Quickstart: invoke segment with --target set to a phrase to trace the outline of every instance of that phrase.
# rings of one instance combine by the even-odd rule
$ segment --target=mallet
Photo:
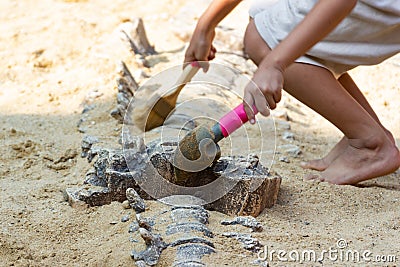
[[[220,157],[219,147],[217,143],[224,138],[228,137],[232,133],[249,120],[244,109],[244,104],[242,103],[231,111],[226,114],[215,124],[210,128],[203,125],[200,125],[191,131],[180,141],[175,153],[174,161],[176,182],[180,185],[185,185],[187,180],[190,178],[191,173],[203,170],[206,167],[210,165]],[[254,114],[259,113],[254,105],[253,110]]]

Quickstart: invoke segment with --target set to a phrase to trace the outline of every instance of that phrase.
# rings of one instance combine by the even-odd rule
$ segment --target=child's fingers
[[[253,97],[248,91],[246,87],[243,99],[244,109],[250,123],[253,124],[255,123],[255,118],[253,110],[251,107],[253,107],[255,103]]]
[[[213,60],[215,57],[216,52],[215,52],[211,50],[209,56],[208,55],[208,60]]]
[[[209,67],[209,63],[206,59],[205,61],[198,61],[198,62],[200,66],[203,70],[203,72],[207,73],[206,72],[208,71]]]
[[[269,104],[267,102],[266,98],[260,91],[260,95],[258,95],[254,96],[255,100],[255,105],[260,114],[261,114],[264,116],[269,116],[270,114],[269,108]]]
[[[250,82],[246,87],[244,96],[245,110],[250,122],[250,123],[254,124],[255,122],[255,118],[253,109],[249,107],[251,107],[255,106],[258,111],[259,112],[263,115],[265,116],[269,116],[270,112],[268,104],[265,96],[264,95],[254,82]]]
[[[196,61],[196,59],[194,55],[192,54],[194,53],[188,53],[188,51],[185,55],[183,67],[183,69],[189,64],[195,61]]]
[[[279,103],[281,101],[282,93],[281,94],[282,90],[280,90],[278,91],[274,94],[273,93],[273,98],[275,102],[275,103]]]
[[[252,96],[254,100],[254,103],[259,113],[265,116],[269,116],[270,112],[269,111],[269,102],[267,102],[267,98],[254,82],[251,82],[249,85],[248,90],[249,92]]]
[[[276,104],[273,96],[269,94],[268,94],[266,95],[265,96],[266,102],[266,106],[268,106],[268,109],[275,109],[276,108]],[[269,110],[268,111],[268,115],[265,116],[268,116],[269,114]]]

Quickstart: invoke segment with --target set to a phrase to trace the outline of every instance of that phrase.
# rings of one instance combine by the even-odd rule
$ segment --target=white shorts
[[[400,52],[400,15],[398,10],[392,11],[371,6],[368,0],[360,1],[352,11],[330,34],[295,61],[323,67],[331,71],[336,78],[354,67],[361,65],[375,65],[392,56]],[[253,0],[249,13],[254,20],[257,30],[268,46],[272,49],[280,43],[308,13],[318,1],[316,0]]]

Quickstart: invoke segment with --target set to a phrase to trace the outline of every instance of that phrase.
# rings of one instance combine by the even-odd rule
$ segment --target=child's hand
[[[275,109],[277,104],[281,99],[281,93],[283,86],[284,79],[282,70],[279,66],[265,62],[261,62],[250,83],[246,87],[244,91],[244,98],[245,110],[249,119],[250,123],[254,124],[255,120],[254,113],[250,107],[255,106],[260,113],[265,116],[268,116],[270,113],[269,109]]]
[[[186,63],[196,61],[209,61],[215,58],[216,50],[212,43],[213,39],[215,35],[215,31],[203,30],[197,27],[191,39],[189,46],[186,51],[185,56],[184,62]],[[208,64],[200,64],[206,72],[208,68]]]
[[[204,61],[201,65],[206,72],[208,68],[208,61],[209,61],[215,58],[216,50],[212,44],[215,34],[215,28],[221,20],[233,10],[242,0],[214,0],[207,9],[202,15],[199,19],[198,23],[194,32],[191,39],[190,44],[185,54],[185,58],[184,63],[188,64],[187,63],[195,61]]]

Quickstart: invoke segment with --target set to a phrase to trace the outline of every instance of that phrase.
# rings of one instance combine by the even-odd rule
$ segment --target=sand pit
[[[128,234],[129,226],[135,219],[135,211],[117,202],[102,206],[85,209],[74,209],[64,200],[62,192],[65,188],[80,186],[87,171],[92,167],[85,158],[80,158],[82,138],[86,135],[97,136],[99,146],[117,149],[122,125],[109,115],[116,105],[116,68],[121,59],[125,61],[137,82],[142,83],[149,77],[183,60],[183,48],[206,1],[129,1],[123,0],[111,1],[14,1],[4,0],[0,4],[0,62],[3,67],[0,73],[0,111],[2,152],[0,158],[0,266],[129,266],[133,264],[130,254],[134,242]],[[345,240],[348,249],[362,252],[368,250],[375,255],[395,255],[397,262],[387,262],[376,266],[396,266],[400,260],[400,214],[399,205],[400,197],[399,172],[363,183],[359,186],[337,186],[324,183],[304,182],[301,178],[309,172],[300,168],[299,161],[323,156],[341,137],[340,133],[329,123],[286,94],[277,110],[272,113],[276,116],[276,141],[277,151],[272,168],[283,177],[277,203],[270,209],[265,209],[257,219],[263,226],[263,232],[254,232],[241,225],[222,225],[221,221],[233,218],[211,210],[208,227],[214,230],[214,247],[217,252],[202,259],[211,266],[263,266],[256,262],[258,254],[245,249],[234,235],[222,235],[228,232],[249,234],[269,249],[291,251],[313,250],[319,253],[332,247],[337,248],[338,240]],[[377,66],[358,68],[350,72],[387,128],[392,131],[398,144],[400,139],[400,86],[400,60],[398,56]],[[251,63],[226,51],[224,43],[239,51],[241,42],[233,37],[242,34],[248,20],[246,8],[248,4],[245,0],[217,31],[217,59],[234,65],[249,75],[254,68]],[[120,40],[116,28],[134,16],[143,18],[150,43],[160,54],[147,57],[146,68]],[[250,149],[259,146],[258,132],[252,127],[249,131]],[[164,208],[160,203],[146,200],[146,208],[155,214]],[[298,262],[281,262],[275,257],[269,261],[271,266],[298,266]],[[323,266],[340,266],[346,263],[325,259]],[[175,251],[166,250],[165,259],[175,259]],[[267,132],[270,122],[260,117],[260,122]],[[239,142],[233,147],[238,151],[245,150],[243,143]],[[170,262],[160,261],[159,266],[169,266]],[[193,106],[193,111],[200,112],[203,107]],[[120,221],[129,214],[129,221]],[[368,265],[361,261],[360,266]]]

